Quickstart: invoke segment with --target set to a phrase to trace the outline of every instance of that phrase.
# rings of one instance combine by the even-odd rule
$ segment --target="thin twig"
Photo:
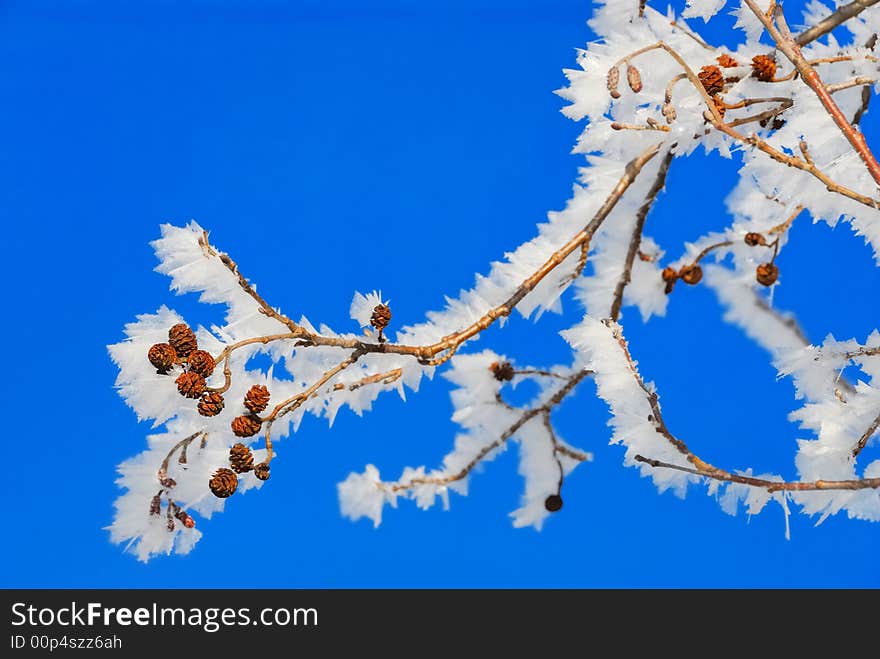
[[[869,7],[875,4],[880,0],[855,0],[849,4],[840,7],[834,12],[824,19],[819,22],[815,25],[799,34],[794,41],[800,46],[804,46],[823,36],[837,27],[844,22],[856,16]]]
[[[865,447],[870,439],[880,428],[880,415],[879,413],[872,423],[860,438],[852,452],[853,458],[856,458]]]
[[[642,205],[637,212],[635,225],[629,245],[622,274],[615,287],[614,296],[609,316],[614,320],[618,319],[622,306],[625,288],[630,283],[633,265],[640,246],[645,222],[648,214],[659,193],[663,189],[674,154],[675,143],[667,151],[652,185],[646,195]]]

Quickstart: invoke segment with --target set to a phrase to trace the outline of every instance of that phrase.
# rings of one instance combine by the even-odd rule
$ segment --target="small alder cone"
[[[257,464],[254,468],[254,475],[260,480],[265,481],[269,479],[270,473],[270,469],[268,463],[262,462]]]
[[[497,362],[493,362],[489,367],[497,381],[510,381],[514,376],[514,369],[512,365],[509,361],[506,361],[501,363]]]
[[[774,263],[763,263],[756,268],[756,278],[759,283],[765,286],[770,286],[778,280],[779,269]]]
[[[679,273],[679,277],[686,283],[690,285],[696,285],[701,281],[703,274],[701,266],[698,264],[689,264],[682,267]]]
[[[713,96],[723,91],[724,77],[720,69],[716,66],[712,65],[701,67],[698,77],[709,96]]]
[[[229,460],[232,470],[239,474],[248,472],[253,469],[253,456],[250,448],[241,443],[237,443],[231,447]]]
[[[747,245],[752,247],[757,246],[762,246],[766,245],[766,241],[765,237],[761,234],[756,232],[748,232],[745,236],[744,241]]]
[[[194,333],[189,326],[184,323],[178,323],[169,330],[169,343],[175,350],[179,357],[187,357],[192,352],[198,348],[197,339]]]
[[[627,64],[627,81],[629,86],[634,93],[638,93],[643,89],[643,85],[640,73],[636,67],[630,64]]]
[[[666,285],[665,288],[665,292],[667,295],[670,294],[673,289],[675,283],[678,278],[678,272],[674,268],[670,267],[665,267],[661,273],[661,276]]]
[[[177,354],[174,348],[169,343],[161,343],[151,346],[148,352],[148,359],[153,366],[157,369],[157,373],[162,374],[167,374],[177,360]]]
[[[390,308],[387,305],[381,304],[374,307],[370,321],[372,326],[376,329],[382,331],[389,325],[392,315]]]
[[[717,59],[719,66],[726,68],[733,68],[739,66],[736,60],[728,54],[724,54],[720,55]]]
[[[214,495],[219,498],[226,498],[232,495],[236,491],[238,483],[238,477],[231,469],[225,468],[218,468],[215,472],[209,482],[209,488]]]
[[[197,409],[200,415],[208,417],[212,417],[218,415],[223,410],[225,403],[223,396],[219,393],[215,392],[206,392],[201,398],[198,404]]]
[[[188,398],[199,398],[204,392],[206,387],[205,378],[195,372],[184,372],[175,380],[180,394]]]
[[[242,415],[234,418],[231,423],[232,430],[235,435],[241,437],[249,437],[257,434],[260,430],[262,423],[260,419],[254,415]]]
[[[620,98],[620,94],[618,88],[620,77],[620,73],[619,68],[615,67],[609,70],[607,77],[606,85],[611,97],[615,99]]]
[[[208,352],[201,350],[195,350],[189,355],[188,362],[189,370],[207,378],[212,374],[216,365],[214,359]]]
[[[777,66],[773,57],[766,55],[758,55],[752,58],[752,76],[761,81],[770,82],[774,79]]]
[[[563,501],[561,496],[557,494],[548,496],[545,500],[544,504],[546,510],[550,512],[556,512],[560,510],[563,505]]]
[[[265,410],[268,405],[270,398],[270,394],[266,386],[262,385],[253,385],[247,392],[245,396],[244,404],[253,414],[257,414]]]

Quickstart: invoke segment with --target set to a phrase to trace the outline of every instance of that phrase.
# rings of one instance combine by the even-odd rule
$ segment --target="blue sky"
[[[596,455],[565,481],[565,507],[539,532],[513,529],[506,514],[517,507],[522,486],[512,449],[472,478],[470,497],[452,497],[452,510],[422,512],[406,501],[387,513],[380,529],[339,516],[335,484],[370,461],[392,475],[408,464],[437,464],[454,436],[447,382],[437,377],[406,403],[389,394],[363,420],[343,411],[332,429],[310,417],[292,440],[285,440],[267,488],[229,500],[226,512],[198,525],[206,534],[192,554],[140,563],[108,542],[116,464],[142,449],[147,431],[112,389],[115,372],[104,347],[121,339],[123,324],[166,303],[203,325],[219,319],[222,310],[169,294],[149,246],[161,223],[198,220],[274,305],[344,330],[352,291],[380,288],[394,301],[395,322],[413,323],[534,232],[534,223],[565,204],[583,157],[568,154],[581,127],[560,115],[562,72],[589,36],[587,1],[373,2],[11,2],[0,4],[0,215],[4,225],[5,311],[0,336],[6,349],[6,377],[0,380],[7,468],[4,484],[8,528],[0,545],[1,587],[603,587],[880,586],[876,557],[880,526],[835,517],[814,529],[812,519],[794,515],[790,542],[778,507],[752,519],[727,516],[700,490],[680,501],[622,466],[622,448],[608,446],[607,412],[588,383],[556,416],[564,438]],[[778,380],[764,353],[722,320],[716,298],[702,286],[676,290],[667,318],[643,325],[631,311],[626,331],[646,376],[657,381],[669,426],[717,464],[795,475],[792,462],[798,430],[785,418],[794,405],[790,380]],[[775,293],[778,306],[796,311],[810,337],[864,338],[878,323],[876,296],[880,281],[868,248],[846,228],[796,224],[780,261],[786,283]],[[666,191],[648,221],[647,232],[676,256],[682,243],[727,223],[722,200],[735,180],[736,162],[698,156],[674,162]],[[518,317],[503,330],[492,329],[480,343],[534,364],[566,361],[570,352],[557,334],[580,316],[570,298],[564,316],[545,316],[537,326]],[[876,110],[864,119],[869,141],[880,139]],[[251,580],[229,575],[243,561],[252,565]],[[788,1],[789,15],[803,3]]]

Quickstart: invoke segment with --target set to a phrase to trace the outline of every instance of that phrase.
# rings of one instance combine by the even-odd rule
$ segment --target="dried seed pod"
[[[661,111],[667,123],[670,124],[674,122],[677,117],[677,114],[675,109],[671,102],[667,101],[662,106]]]
[[[772,82],[775,76],[777,66],[773,56],[767,55],[758,55],[752,58],[752,76],[761,81],[768,82]]]
[[[231,468],[237,473],[245,473],[253,470],[253,456],[250,448],[241,443],[237,443],[231,447],[229,457]]]
[[[199,401],[197,408],[200,415],[208,417],[212,417],[217,415],[223,410],[225,403],[224,397],[220,393],[214,392],[206,392]]]
[[[765,286],[771,286],[778,280],[779,268],[773,263],[763,263],[756,268],[756,278],[759,283]]]
[[[708,65],[701,68],[698,74],[699,79],[709,96],[713,96],[723,91],[724,81],[724,77],[720,69],[716,66],[712,65]]]
[[[515,374],[513,366],[508,360],[504,362],[493,362],[489,368],[492,372],[496,380],[500,381],[511,381]]]
[[[754,232],[749,232],[744,236],[744,241],[747,245],[751,247],[758,246],[766,246],[766,240],[764,236],[760,233]]]
[[[701,281],[703,274],[701,266],[695,263],[682,266],[679,272],[679,278],[689,285],[696,285]]]
[[[187,357],[190,353],[198,348],[197,338],[191,328],[184,323],[178,323],[169,329],[169,343],[175,350],[179,357]]]
[[[195,350],[188,356],[188,365],[189,371],[194,372],[206,378],[212,374],[216,365],[214,360],[210,353],[202,350]]]
[[[620,94],[618,88],[620,77],[620,70],[615,66],[608,71],[606,85],[611,97],[615,99],[620,98]]]
[[[152,497],[150,505],[150,515],[159,515],[161,510],[161,494],[157,494]]]
[[[254,415],[242,415],[234,418],[231,423],[232,430],[235,435],[241,437],[249,437],[257,434],[260,430],[262,423],[260,419]]]
[[[188,398],[199,398],[204,392],[206,388],[206,383],[204,377],[194,372],[184,372],[179,375],[175,381],[177,385],[180,394]]]
[[[661,277],[666,284],[665,288],[665,292],[667,295],[670,294],[673,289],[674,285],[678,278],[678,272],[674,268],[670,267],[665,267],[661,273]]]
[[[218,468],[215,472],[209,482],[209,488],[214,495],[219,498],[226,498],[232,495],[236,491],[238,483],[238,477],[231,469],[225,468]]]
[[[720,66],[724,68],[733,68],[739,66],[738,62],[732,57],[728,54],[725,53],[717,57],[717,61]]]
[[[160,343],[152,345],[148,352],[148,359],[153,366],[157,369],[157,373],[162,374],[167,374],[177,360],[177,354],[173,346],[168,343]]]
[[[636,67],[629,63],[627,63],[626,73],[627,75],[627,81],[630,88],[634,93],[638,93],[643,89],[643,85],[640,73]]]
[[[257,414],[265,410],[268,405],[270,398],[270,393],[265,385],[253,385],[247,392],[245,396],[244,403],[245,407],[253,413]]]
[[[262,462],[255,465],[254,470],[254,475],[260,480],[265,481],[269,479],[270,473],[270,468],[268,463]]]
[[[550,512],[556,512],[560,510],[563,505],[563,501],[561,496],[557,494],[549,495],[545,500],[544,504],[546,510]]]

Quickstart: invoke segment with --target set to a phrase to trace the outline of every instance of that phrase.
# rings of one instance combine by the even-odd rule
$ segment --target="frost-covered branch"
[[[871,245],[880,265],[880,169],[857,126],[880,79],[873,49],[880,26],[877,2],[855,2],[832,10],[812,2],[803,21],[813,27],[794,38],[775,2],[743,0],[733,9],[746,40],[734,50],[712,46],[685,22],[690,17],[712,18],[725,0],[690,0],[682,17],[659,13],[643,2],[597,2],[591,25],[598,38],[578,53],[578,70],[565,70],[570,84],[558,93],[571,103],[562,112],[587,123],[574,150],[587,158],[569,204],[537,225],[535,236],[496,261],[467,288],[417,324],[401,325],[381,292],[355,293],[348,311],[360,330],[338,332],[275,308],[199,225],[164,226],[154,248],[173,291],[225,306],[223,322],[199,328],[164,306],[126,325],[124,340],[108,348],[119,369],[116,388],[140,418],[154,423],[144,451],[119,466],[121,488],[110,536],[145,560],[158,553],[189,552],[201,536],[194,515],[209,519],[234,494],[265,485],[281,438],[295,432],[306,414],[333,420],[342,408],[362,416],[384,392],[396,391],[403,399],[439,370],[452,385],[453,420],[460,429],[440,466],[406,468],[397,480],[383,480],[373,464],[338,485],[342,514],[380,523],[384,507],[408,498],[421,508],[449,502],[449,492],[465,494],[477,469],[511,446],[518,446],[524,492],[512,524],[537,528],[562,507],[562,482],[592,455],[565,442],[552,414],[589,375],[610,411],[611,443],[625,447],[624,464],[683,496],[691,485],[703,485],[733,514],[741,500],[752,515],[774,500],[788,517],[792,502],[820,521],[841,511],[858,518],[880,521],[880,459],[862,464],[874,448],[880,422],[880,332],[861,340],[838,341],[830,336],[814,346],[791,315],[773,305],[773,291],[784,283],[777,258],[789,244],[789,229],[801,214],[829,223],[846,222]],[[644,322],[656,322],[684,296],[670,295],[677,281],[711,287],[726,310],[724,317],[767,350],[780,377],[791,377],[798,403],[789,416],[802,430],[789,477],[714,467],[667,427],[656,388],[642,376],[619,321],[635,308]],[[691,156],[698,147],[743,161],[738,180],[727,200],[731,224],[678,246],[660,246],[644,229],[675,158]],[[547,311],[560,312],[567,291],[582,307],[562,335],[572,348],[572,363],[522,365],[489,349],[473,352],[473,342],[515,314],[537,320]],[[783,72],[760,38],[766,29],[794,68]],[[515,405],[507,390],[527,381],[539,391],[526,405]],[[818,39],[839,29],[863,47],[836,38]],[[270,368],[254,368],[258,354],[270,359]]]

